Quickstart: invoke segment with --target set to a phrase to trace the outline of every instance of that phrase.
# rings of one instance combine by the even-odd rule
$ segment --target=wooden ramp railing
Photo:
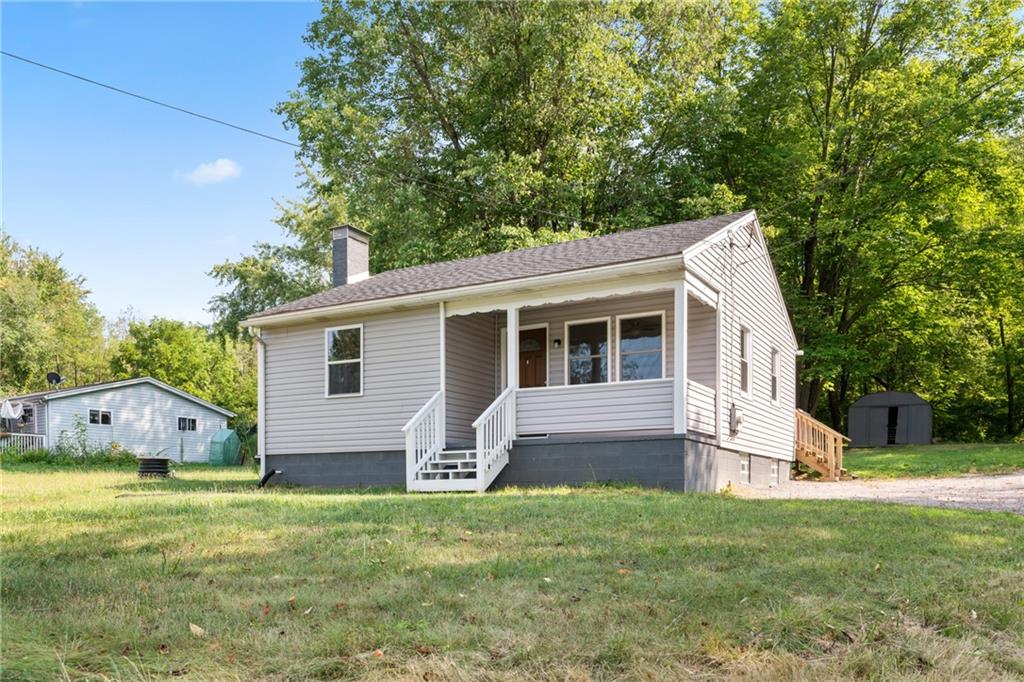
[[[849,442],[849,438],[813,418],[810,414],[797,408],[796,413],[796,422],[795,453],[797,461],[820,473],[827,480],[837,481],[847,473],[842,465],[844,443]]]

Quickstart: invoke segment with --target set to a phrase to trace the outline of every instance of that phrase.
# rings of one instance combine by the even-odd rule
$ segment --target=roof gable
[[[93,384],[66,389],[32,393],[20,396],[11,396],[9,399],[22,401],[36,399],[51,401],[84,394],[127,387],[142,384],[149,384],[214,411],[229,417],[235,417],[234,413],[182,390],[178,389],[151,377],[140,377],[131,379]]]

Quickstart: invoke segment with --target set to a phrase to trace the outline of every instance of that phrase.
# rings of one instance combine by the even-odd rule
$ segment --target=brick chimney
[[[332,285],[336,287],[360,281],[369,277],[368,263],[369,257],[369,243],[370,235],[364,231],[348,224],[332,228],[332,248],[333,252]]]

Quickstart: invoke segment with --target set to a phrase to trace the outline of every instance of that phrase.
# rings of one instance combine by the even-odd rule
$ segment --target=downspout
[[[260,468],[261,488],[267,477],[267,460],[265,452],[266,411],[265,404],[265,358],[266,344],[262,337],[262,329],[250,326],[248,331],[256,343],[257,359],[257,455],[260,460]]]

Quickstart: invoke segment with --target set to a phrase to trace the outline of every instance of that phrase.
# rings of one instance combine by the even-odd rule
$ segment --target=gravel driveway
[[[776,499],[841,499],[864,500],[944,507],[949,507],[1011,512],[1024,515],[1024,471],[1003,475],[970,475],[948,478],[928,478],[862,481],[856,480],[837,482],[796,481],[782,487],[766,490],[742,488],[737,491],[740,496]]]

